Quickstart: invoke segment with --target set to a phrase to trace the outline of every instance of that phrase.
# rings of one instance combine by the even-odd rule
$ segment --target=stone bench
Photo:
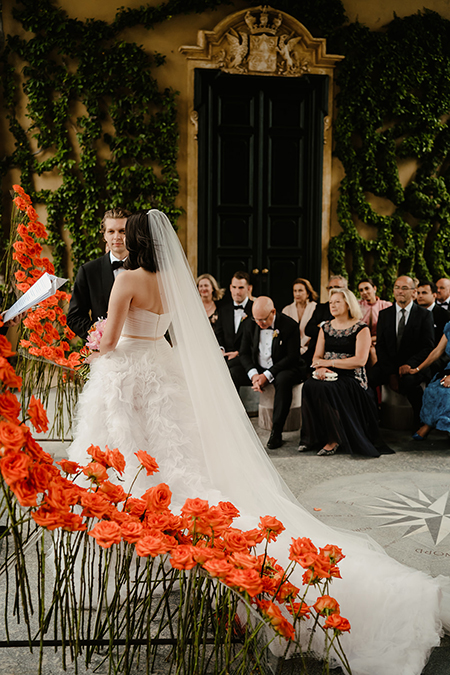
[[[381,404],[381,426],[389,429],[398,430],[411,430],[414,422],[413,410],[408,400],[405,396],[394,391],[387,385],[382,385]]]
[[[269,383],[260,394],[259,407],[258,423],[261,428],[268,430],[272,430],[273,405],[275,390],[275,386]],[[290,410],[283,429],[284,432],[300,430],[301,425],[301,394],[303,384],[299,384],[293,386],[293,395]]]

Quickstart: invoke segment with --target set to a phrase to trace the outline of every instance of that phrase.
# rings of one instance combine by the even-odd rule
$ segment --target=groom
[[[101,222],[101,230],[108,251],[102,257],[83,264],[78,271],[73,288],[67,319],[68,327],[81,338],[86,339],[90,327],[100,318],[106,318],[110,294],[115,278],[123,267],[123,263],[128,254],[125,243],[125,227],[127,218],[131,213],[121,208],[114,208],[105,213]]]
[[[248,325],[243,337],[241,348],[239,353],[242,364],[252,384],[254,390],[261,391],[270,383],[274,384],[275,389],[272,431],[267,446],[270,450],[278,448],[282,445],[282,432],[292,401],[292,390],[294,385],[300,383],[305,377],[305,364],[300,355],[300,334],[297,322],[286,315],[276,312],[272,299],[268,297],[262,296],[254,301],[252,310],[254,322]]]

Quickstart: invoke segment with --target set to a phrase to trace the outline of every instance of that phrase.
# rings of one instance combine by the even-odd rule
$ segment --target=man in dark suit
[[[101,223],[101,230],[108,250],[102,257],[83,264],[78,271],[74,285],[68,313],[67,322],[70,328],[81,338],[86,339],[90,327],[100,318],[106,318],[110,294],[115,278],[123,267],[123,263],[128,254],[125,243],[125,228],[126,220],[130,213],[124,209],[116,208],[106,212]]]
[[[241,362],[252,384],[254,390],[261,392],[267,384],[273,383],[275,388],[272,431],[267,445],[268,449],[276,449],[282,445],[282,432],[292,401],[292,387],[304,379],[305,368],[304,363],[300,356],[300,336],[298,328],[298,323],[286,315],[276,312],[273,302],[269,297],[261,296],[254,301],[252,310],[254,322],[248,325],[243,337],[240,353]]]
[[[318,303],[310,319],[305,328],[305,335],[309,336],[311,339],[308,344],[308,348],[303,357],[306,362],[309,366],[312,362],[321,325],[326,321],[331,320],[334,318],[331,314],[329,308],[329,302]],[[329,291],[336,288],[347,288],[348,286],[346,278],[341,275],[332,275],[329,279],[327,290]]]
[[[435,283],[429,280],[423,280],[419,282],[417,289],[417,304],[425,308],[432,313],[435,333],[435,341],[434,346],[437,346],[443,334],[444,327],[450,320],[450,311],[446,310],[443,306],[436,303],[436,297],[437,289]],[[431,376],[443,370],[449,361],[449,357],[444,353],[441,357],[430,366]]]
[[[414,303],[416,292],[414,281],[408,276],[400,276],[395,283],[393,292],[395,301],[393,306],[383,310],[379,314],[377,329],[377,342],[376,349],[378,360],[369,373],[369,384],[374,388],[382,384],[388,384],[393,390],[405,395],[412,405],[415,425],[419,424],[423,390],[420,384],[429,377],[428,369],[421,371],[418,367],[425,359],[434,347],[434,331],[432,314],[426,309]]]
[[[239,271],[234,274],[230,284],[230,290],[232,301],[224,304],[218,308],[218,318],[215,329],[216,337],[223,352],[234,383],[238,391],[241,386],[246,386],[250,384],[246,372],[241,364],[239,352],[245,327],[251,320],[253,303],[249,298],[250,288],[249,284],[250,278],[246,272]]]

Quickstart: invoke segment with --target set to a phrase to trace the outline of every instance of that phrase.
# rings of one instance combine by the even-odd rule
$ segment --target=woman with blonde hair
[[[375,457],[393,452],[382,440],[380,436],[375,402],[368,387],[365,365],[369,354],[371,338],[367,325],[361,321],[362,311],[356,298],[350,290],[344,288],[330,290],[330,312],[334,318],[322,325],[312,363],[313,377],[305,382],[303,390],[301,443],[299,452],[319,447],[318,456],[334,455],[338,449],[368,457]]]
[[[294,302],[283,308],[282,313],[292,318],[299,323],[300,338],[301,344],[299,353],[304,354],[307,350],[311,338],[305,334],[305,328],[311,317],[317,305],[318,295],[312,286],[309,280],[302,278],[297,278],[293,283],[293,290]]]
[[[225,289],[220,288],[215,278],[210,273],[204,273],[199,276],[196,281],[197,287],[205,310],[213,330],[218,319],[218,311],[217,303],[224,297]]]

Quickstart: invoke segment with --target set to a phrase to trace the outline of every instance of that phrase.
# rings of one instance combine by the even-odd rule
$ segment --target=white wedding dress
[[[346,557],[340,564],[342,580],[333,580],[331,593],[340,603],[342,613],[351,623],[351,633],[342,636],[342,643],[354,675],[419,675],[433,647],[439,644],[443,623],[449,626],[447,579],[436,580],[419,571],[403,566],[385,554],[379,545],[366,536],[328,527],[302,508],[274,469],[243,408],[219,351],[179,242],[167,218],[158,211],[149,211],[149,221],[158,259],[158,277],[166,313],[159,315],[131,306],[116,349],[96,360],[79,402],[74,441],[69,450],[69,459],[84,464],[90,461],[86,449],[92,444],[121,450],[127,462],[123,486],[129,489],[140,465],[134,454],[138,449],[146,450],[159,463],[160,471],[150,478],[142,471],[131,489],[137,498],[150,487],[162,482],[167,483],[172,491],[172,509],[176,512],[188,497],[200,497],[214,504],[223,499],[233,502],[242,515],[236,524],[244,529],[256,528],[260,516],[271,515],[282,521],[286,528],[270,552],[286,565],[291,537],[310,537],[317,547],[331,543],[342,547]],[[163,337],[169,328],[173,347]],[[296,581],[300,586],[302,569]]]

